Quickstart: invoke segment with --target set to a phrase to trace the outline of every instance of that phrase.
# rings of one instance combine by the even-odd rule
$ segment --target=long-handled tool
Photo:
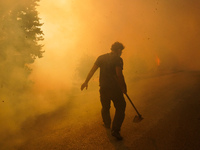
[[[138,111],[134,105],[130,98],[127,94],[128,93],[125,94],[132,105],[133,107],[136,111],[138,115],[135,116],[133,120],[133,122],[137,123],[144,119],[140,113]]]

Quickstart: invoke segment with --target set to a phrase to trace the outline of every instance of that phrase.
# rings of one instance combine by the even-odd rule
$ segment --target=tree
[[[42,23],[40,23],[40,18],[38,17],[38,13],[36,9],[38,5],[39,0],[20,0],[16,1],[12,0],[8,2],[2,1],[0,3],[2,7],[0,11],[0,70],[0,81],[1,87],[11,88],[17,90],[23,89],[27,85],[28,81],[28,76],[32,70],[27,65],[34,63],[36,58],[41,58],[43,53],[41,44],[39,44],[39,41],[43,40],[43,32],[41,29]]]

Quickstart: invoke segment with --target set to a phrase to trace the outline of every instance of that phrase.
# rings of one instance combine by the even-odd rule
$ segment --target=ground
[[[128,94],[137,108],[144,118],[140,123],[133,123],[133,118],[137,114],[127,99],[126,98],[127,103],[126,116],[121,130],[121,134],[124,138],[123,141],[118,141],[110,135],[110,130],[104,128],[100,114],[100,103],[98,90],[78,91],[74,93],[78,93],[69,97],[71,98],[63,105],[53,111],[29,118],[22,124],[20,131],[14,135],[8,136],[10,142],[4,142],[2,148],[3,149],[36,150],[70,150],[82,149],[91,150],[95,149],[102,150],[133,150],[198,150],[200,146],[200,91],[200,72],[196,71],[192,71],[188,72],[178,72],[156,75],[147,76],[133,79],[128,84]],[[111,113],[113,119],[114,114],[114,109],[112,104]]]

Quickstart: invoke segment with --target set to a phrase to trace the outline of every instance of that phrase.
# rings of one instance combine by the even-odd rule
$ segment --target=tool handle
[[[138,111],[133,103],[127,93],[125,94],[132,105],[136,111],[139,117],[140,116],[141,118],[141,115]]]

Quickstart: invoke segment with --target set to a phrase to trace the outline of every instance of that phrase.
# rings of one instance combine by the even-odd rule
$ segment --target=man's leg
[[[117,139],[121,140],[122,138],[120,134],[119,133],[120,129],[121,131],[121,127],[125,117],[125,113],[126,103],[124,98],[123,93],[118,93],[114,95],[113,100],[114,105],[116,110],[115,113],[114,119],[112,125],[112,135],[116,137]]]
[[[101,87],[100,92],[100,99],[102,106],[102,108],[101,113],[104,124],[106,128],[110,128],[111,123],[110,110],[111,101],[109,97],[109,94],[108,94],[106,89],[102,89]]]

